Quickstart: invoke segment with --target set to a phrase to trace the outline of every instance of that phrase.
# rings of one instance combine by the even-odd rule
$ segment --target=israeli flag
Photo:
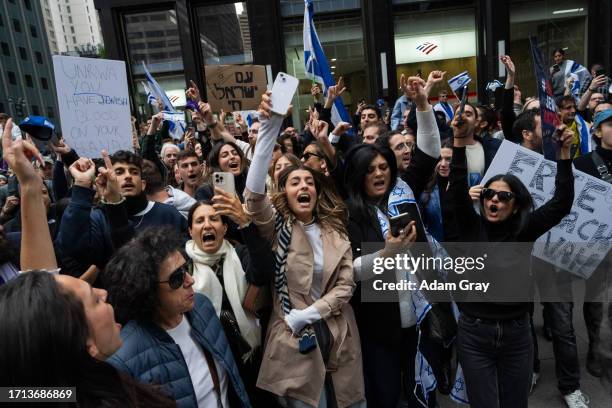
[[[327,89],[331,86],[335,85],[327,59],[324,53],[313,22],[313,0],[305,0],[305,7],[303,33],[305,69],[306,77],[322,85],[323,96],[327,96]],[[344,105],[341,97],[337,97],[331,110],[332,123],[335,125],[342,121],[351,123],[350,117]]]
[[[496,90],[497,89],[503,86],[504,86],[499,80],[495,80],[488,83],[487,84],[485,88],[487,90],[491,92],[495,92]]]
[[[565,75],[566,79],[571,76],[574,80],[571,91],[572,94],[576,99],[578,101],[580,97],[580,90],[583,84],[589,81],[591,77],[589,72],[587,68],[580,64],[572,60],[567,60],[566,64]]]
[[[162,111],[163,116],[163,120],[169,122],[169,126],[168,130],[170,135],[175,139],[180,139],[186,131],[186,124],[184,112],[176,111]]]
[[[155,97],[151,92],[148,86],[143,82],[141,82],[142,87],[143,86],[146,96],[148,105],[149,104],[155,107],[157,106],[157,101]]]
[[[460,89],[467,85],[471,82],[471,78],[470,77],[467,70],[455,76],[449,80],[448,79],[448,83],[453,92],[455,92],[455,93]]]
[[[142,62],[147,82],[149,87],[152,95],[156,100],[159,99],[163,102],[163,111],[175,112],[175,108],[169,98],[161,87],[153,77],[150,73],[144,62]]]

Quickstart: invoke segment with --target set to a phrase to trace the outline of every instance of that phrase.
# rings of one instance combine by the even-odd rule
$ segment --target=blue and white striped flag
[[[143,82],[141,82],[142,87],[143,86],[146,96],[148,105],[149,104],[155,107],[157,106],[157,101],[155,97],[151,92],[148,86]]]
[[[327,96],[327,89],[335,84],[327,59],[324,53],[313,22],[313,0],[305,0],[305,8],[303,33],[304,51],[305,69],[306,77],[320,84],[324,95]],[[344,105],[341,97],[337,97],[332,108],[332,123],[335,125],[342,121],[351,123],[350,117]]]
[[[175,108],[169,98],[161,87],[153,77],[150,73],[144,62],[142,62],[147,82],[149,87],[152,95],[156,99],[160,99],[163,104],[163,110],[166,111],[175,112]]]
[[[169,126],[168,130],[173,139],[180,139],[186,131],[186,124],[184,112],[178,111],[162,111],[163,115],[163,120],[169,122]]]
[[[448,83],[453,92],[455,92],[455,93],[460,89],[467,85],[471,82],[471,78],[470,77],[467,70],[455,76],[449,80],[448,79]]]
[[[567,60],[565,74],[566,79],[571,76],[574,80],[571,91],[572,95],[576,98],[577,102],[579,101],[581,87],[591,78],[590,74],[587,68],[580,64],[572,60]]]

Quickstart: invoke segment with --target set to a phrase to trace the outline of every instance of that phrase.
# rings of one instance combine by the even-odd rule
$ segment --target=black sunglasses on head
[[[504,202],[508,202],[514,198],[514,193],[505,191],[499,191],[488,188],[484,188],[481,193],[481,196],[485,199],[490,200],[497,195],[499,201]]]
[[[175,290],[181,287],[183,284],[186,273],[193,277],[193,263],[189,260],[170,274],[168,281],[158,281],[158,283],[168,283],[171,289]]]
[[[319,155],[315,153],[309,152],[307,152],[302,155],[302,159],[305,161],[308,161],[311,156],[314,156],[321,159],[323,158]]]

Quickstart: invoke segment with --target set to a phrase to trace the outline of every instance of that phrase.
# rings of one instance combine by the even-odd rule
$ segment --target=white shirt
[[[471,145],[466,145],[466,152],[468,175],[468,183],[469,187],[479,184],[484,174],[485,165],[485,161],[484,150],[480,142],[476,141]]]
[[[196,396],[199,408],[215,408],[219,407],[218,399],[214,389],[214,383],[204,353],[190,335],[191,329],[188,319],[183,316],[181,323],[173,329],[166,330],[180,348],[187,365]],[[227,376],[221,365],[215,360],[218,375],[222,398],[222,406],[228,408],[230,407],[227,396]]]
[[[313,251],[314,258],[313,261],[313,275],[310,293],[313,300],[318,300],[321,296],[323,288],[322,289],[323,273],[323,246],[321,238],[321,231],[319,225],[313,222],[312,224],[303,226],[307,238]]]

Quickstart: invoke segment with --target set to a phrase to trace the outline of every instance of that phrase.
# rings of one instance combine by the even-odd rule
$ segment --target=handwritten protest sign
[[[207,65],[205,70],[207,93],[207,99],[213,110],[218,112],[222,109],[227,112],[249,110],[257,110],[263,94],[266,90],[267,83],[265,67],[256,65]]]
[[[607,254],[612,244],[612,230],[610,213],[612,215],[612,185],[574,169],[575,182],[574,186],[575,192],[573,205],[570,213],[560,223],[538,239],[534,248],[533,255],[583,278],[588,278],[595,270]],[[488,179],[497,174],[512,174],[519,178],[531,193],[536,208],[548,201],[554,194],[554,183],[556,172],[556,163],[545,159],[542,155],[505,140],[501,145],[481,184],[485,184]]]
[[[125,63],[120,61],[62,56],[55,55],[53,59],[55,78],[62,132],[66,142],[82,156],[89,157],[100,157],[102,148],[111,153],[120,149],[131,150],[131,132],[130,109]]]

